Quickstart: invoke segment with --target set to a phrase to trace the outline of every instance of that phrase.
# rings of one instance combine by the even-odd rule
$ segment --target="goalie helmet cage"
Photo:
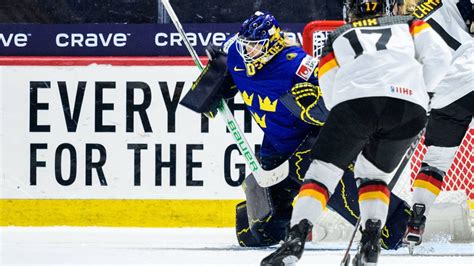
[[[438,197],[429,215],[425,235],[425,239],[439,239],[440,235],[446,236],[448,240],[461,241],[472,241],[474,221],[474,156],[473,152],[474,146],[474,121],[473,121],[464,137],[460,146],[455,155],[455,158],[445,178],[441,194]],[[303,33],[303,47],[305,51],[319,59],[322,53],[323,46],[329,32],[344,24],[344,21],[311,21],[305,27]],[[426,152],[426,147],[423,143],[425,138],[422,139],[416,148],[410,161],[407,165],[393,190],[399,196],[411,204],[411,185],[421,165],[421,163]],[[318,229],[313,237],[317,241],[326,240],[333,241],[346,239],[350,233],[350,228],[346,228],[347,223],[338,216],[328,212],[328,216],[323,218],[321,222],[322,227]]]

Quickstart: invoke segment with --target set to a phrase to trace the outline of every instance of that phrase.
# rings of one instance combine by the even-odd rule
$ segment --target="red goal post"
[[[444,181],[443,188],[444,191],[464,191],[471,203],[471,210],[474,206],[474,152],[474,122],[472,122],[457,152],[453,163],[448,171]],[[318,58],[321,56],[322,48],[329,32],[344,24],[344,21],[312,21],[305,26],[303,33],[303,47],[306,52]],[[400,195],[409,201],[408,196],[411,184],[419,169],[423,158],[426,152],[426,147],[423,143],[423,138],[416,150],[403,176],[395,188]],[[407,192],[399,191],[401,189]]]
[[[327,20],[325,21],[320,20],[314,21],[308,23],[304,28],[302,36],[303,38],[303,48],[307,53],[319,58],[321,56],[322,48],[329,32],[335,29],[340,26],[344,25],[345,23],[344,21],[336,20]]]

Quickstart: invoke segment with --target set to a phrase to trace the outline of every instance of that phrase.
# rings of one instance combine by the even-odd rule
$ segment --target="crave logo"
[[[26,47],[28,43],[28,39],[31,35],[31,33],[7,33],[9,34],[4,33],[0,33],[0,44],[4,47]]]
[[[57,47],[122,47],[126,46],[127,42],[127,38],[132,34],[128,33],[84,33],[58,33],[55,38],[55,42]]]
[[[408,88],[396,86],[390,86],[390,90],[392,93],[396,93],[405,95],[410,96],[413,94],[413,90]]]

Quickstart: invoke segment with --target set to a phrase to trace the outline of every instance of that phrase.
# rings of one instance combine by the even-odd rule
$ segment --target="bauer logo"
[[[411,96],[413,94],[413,90],[412,89],[396,86],[390,86],[390,90],[392,93],[396,93]]]
[[[127,42],[127,38],[132,34],[128,33],[60,33],[56,35],[55,40],[57,47],[122,47],[126,46]]]
[[[28,43],[28,37],[32,35],[29,33],[0,33],[0,42],[3,47],[26,47]]]

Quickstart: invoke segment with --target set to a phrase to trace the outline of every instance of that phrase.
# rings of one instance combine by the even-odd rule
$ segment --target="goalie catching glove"
[[[180,103],[182,105],[198,113],[203,113],[207,116],[213,118],[217,113],[217,109],[220,99],[228,99],[234,97],[237,92],[237,89],[227,68],[227,56],[220,48],[213,46],[206,47],[206,52],[209,58],[209,61],[205,68],[194,83],[189,91],[183,98]]]

